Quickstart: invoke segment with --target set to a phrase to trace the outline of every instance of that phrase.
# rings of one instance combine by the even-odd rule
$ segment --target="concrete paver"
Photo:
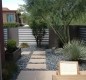
[[[33,54],[37,54],[40,55],[45,54],[45,51],[34,51]]]
[[[24,51],[21,53],[22,55],[26,54],[30,54],[32,52],[28,51]]]
[[[25,67],[28,69],[34,69],[32,70],[37,69],[46,69],[46,64],[29,64]]]
[[[56,71],[21,71],[17,79],[18,80],[52,80],[52,75],[55,75],[56,73]]]
[[[32,55],[31,58],[32,59],[33,58],[38,59],[42,58],[40,59],[45,59],[46,58],[45,55]]]
[[[36,72],[30,71],[21,71],[16,80],[35,80],[36,78]]]
[[[36,80],[52,80],[52,75],[55,75],[56,73],[56,71],[37,71],[36,74]]]
[[[46,63],[46,59],[30,59],[29,63]]]

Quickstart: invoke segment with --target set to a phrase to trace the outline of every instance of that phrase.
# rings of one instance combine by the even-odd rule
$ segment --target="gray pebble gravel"
[[[64,61],[68,60],[69,57],[61,53],[53,53],[52,50],[46,50],[46,59],[47,69],[50,70],[57,70],[58,69],[58,65],[59,61]],[[86,61],[85,63],[79,64],[80,70],[86,70]]]

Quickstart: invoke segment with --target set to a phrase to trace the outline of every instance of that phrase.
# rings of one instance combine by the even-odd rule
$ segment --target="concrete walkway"
[[[25,63],[25,67],[23,63],[23,65],[21,64],[18,65],[21,67],[23,66],[23,68],[21,68],[21,71],[16,80],[52,80],[52,75],[57,73],[54,71],[47,71],[46,64],[46,58],[45,53],[46,55],[45,51],[33,51],[32,53],[27,51],[22,52],[22,55],[26,55],[27,56],[22,59],[20,59],[19,63],[21,63],[21,60],[25,60],[25,58],[27,58]]]
[[[30,59],[29,63],[26,67],[26,68],[34,70],[36,69],[37,71],[37,69],[40,70],[46,70],[46,62],[45,51],[34,51]]]
[[[54,71],[21,71],[17,79],[18,80],[52,80],[52,75],[55,75],[57,73]]]

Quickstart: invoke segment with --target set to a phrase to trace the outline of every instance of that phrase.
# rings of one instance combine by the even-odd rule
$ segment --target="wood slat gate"
[[[30,45],[36,45],[36,41],[35,38],[32,33],[32,29],[28,28],[19,28],[18,31],[19,41],[19,45],[22,43],[26,43]],[[46,33],[42,41],[43,46],[44,45],[48,45],[49,43],[49,29],[46,29]]]

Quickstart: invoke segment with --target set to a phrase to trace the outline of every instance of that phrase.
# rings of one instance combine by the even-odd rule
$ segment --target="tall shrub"
[[[35,19],[34,22],[33,20],[30,26],[32,30],[32,32],[36,40],[38,48],[39,47],[41,47],[41,43],[44,36],[46,32],[46,29],[47,27],[45,22],[41,22],[40,20],[38,23]]]

